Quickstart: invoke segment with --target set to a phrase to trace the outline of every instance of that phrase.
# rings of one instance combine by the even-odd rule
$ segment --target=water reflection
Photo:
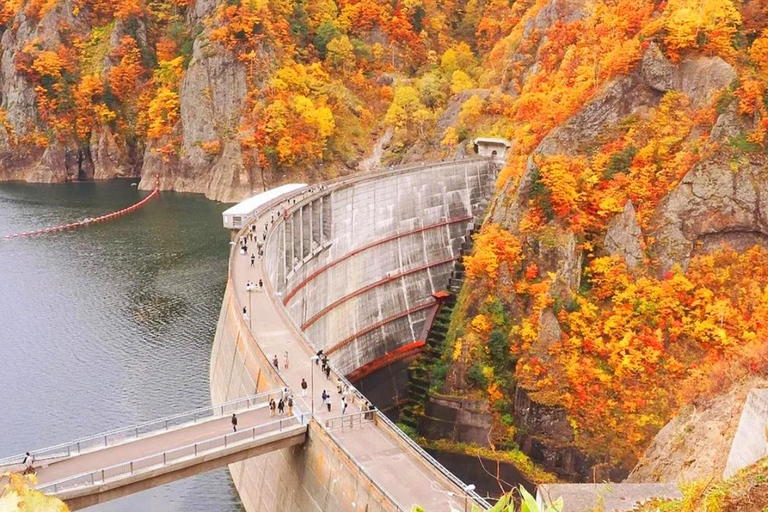
[[[227,207],[193,195],[165,193],[138,211],[115,220],[79,230],[31,239],[0,241],[0,390],[0,457],[210,404],[207,368],[227,272],[228,235],[221,227],[220,213]],[[145,195],[125,181],[52,185],[0,184],[0,235],[32,230],[100,215],[136,202]],[[114,511],[189,512],[231,512],[242,510],[227,471],[222,469],[91,508],[98,512]]]

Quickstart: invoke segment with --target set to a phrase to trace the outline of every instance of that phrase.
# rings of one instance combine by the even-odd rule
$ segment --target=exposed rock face
[[[728,86],[735,80],[737,75],[733,67],[718,57],[699,57],[683,61],[679,66],[678,72],[677,87],[692,100],[694,106],[699,107],[709,103],[717,92]]]
[[[587,479],[590,475],[590,462],[573,444],[573,432],[564,410],[556,407],[550,407],[539,404],[529,398],[527,393],[521,388],[517,388],[514,400],[515,422],[519,430],[518,439],[521,449],[535,461],[564,479],[575,481]]]
[[[657,227],[655,232],[662,273],[670,270],[675,263],[686,269],[692,255],[697,251],[706,251],[725,243],[736,249],[743,249],[768,240],[768,172],[762,159],[743,164],[734,173],[729,162],[714,160],[701,163],[691,170],[658,209],[656,220]]]
[[[122,177],[134,177],[139,175],[141,156],[135,148],[127,147],[117,141],[109,126],[104,125],[97,131],[92,134],[90,146],[90,153],[94,168],[93,179],[101,180]]]
[[[636,219],[636,213],[632,201],[627,201],[623,212],[609,223],[604,243],[605,250],[611,255],[618,255],[624,260],[630,270],[634,270],[643,262],[644,256],[641,244],[642,233]]]
[[[689,406],[670,422],[658,433],[640,461],[627,479],[627,482],[676,482],[707,481],[713,478],[719,479],[723,473],[744,402],[749,390],[756,387],[765,387],[768,383],[765,379],[757,378],[742,383],[725,394],[712,399],[702,404]]]
[[[719,115],[710,135],[711,140],[716,141],[727,142],[729,139],[751,131],[754,127],[754,120],[751,120],[739,114],[737,101],[732,101],[727,107],[723,113]]]
[[[191,62],[181,84],[180,95],[181,118],[177,127],[180,132],[182,143],[180,153],[173,169],[153,155],[145,154],[145,161],[140,188],[153,189],[158,178],[162,188],[191,192],[203,192],[208,198],[228,202],[238,201],[262,189],[255,182],[258,172],[245,168],[239,143],[236,138],[247,90],[245,70],[234,54],[217,44],[208,42],[207,34],[203,33],[196,38]],[[195,3],[195,11],[205,12],[211,8],[205,0]],[[210,149],[211,144],[218,144],[218,149]],[[153,148],[148,148],[147,153],[155,152]],[[204,143],[210,147],[206,151]]]
[[[695,107],[708,104],[720,90],[730,85],[736,75],[732,67],[719,58],[697,57],[675,65],[667,60],[657,46],[651,44],[633,73],[617,78],[605,86],[599,94],[567,121],[547,135],[528,160],[525,171],[517,183],[508,182],[494,200],[490,216],[492,220],[526,239],[517,229],[529,206],[532,186],[537,174],[537,158],[552,155],[577,155],[585,153],[630,115],[646,117],[668,91],[680,91],[688,96]],[[659,251],[668,268],[674,261],[686,264],[698,241],[704,249],[716,241],[705,237],[727,232],[727,241],[732,244],[743,238],[747,244],[757,236],[768,239],[768,225],[759,212],[766,211],[760,200],[768,191],[763,192],[756,174],[762,170],[762,163],[734,173],[725,166],[713,162],[702,164],[684,180],[659,211],[662,221],[654,234],[659,238]],[[573,433],[563,410],[536,404],[523,389],[518,389],[515,402],[515,423],[523,426],[520,442],[525,451],[548,469],[575,478],[584,478],[592,464],[572,446],[563,448],[563,440],[573,440]],[[567,300],[579,289],[582,257],[574,233],[553,223],[547,227],[549,237],[558,240],[550,248],[537,241],[525,242],[527,261],[536,261],[541,272],[555,272],[556,278],[550,290],[552,296]],[[628,201],[623,212],[610,223],[605,238],[604,251],[623,257],[630,269],[638,269],[645,259],[642,242],[643,235],[636,219],[634,205]],[[552,343],[559,339],[558,319],[547,309],[539,318],[540,336],[530,353],[545,358]],[[725,134],[738,119],[723,118],[721,131]],[[546,25],[547,14],[544,9],[536,19]],[[570,462],[564,463],[559,456],[571,457]]]

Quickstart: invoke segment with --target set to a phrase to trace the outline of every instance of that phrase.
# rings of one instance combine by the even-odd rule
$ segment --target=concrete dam
[[[432,295],[447,288],[448,279],[470,229],[478,224],[494,189],[499,163],[495,152],[487,157],[419,165],[345,178],[300,189],[260,206],[238,235],[253,232],[257,241],[263,241],[263,256],[254,264],[233,245],[228,280],[211,358],[211,390],[214,403],[288,386],[297,398],[297,409],[313,413],[304,443],[229,465],[235,483],[247,511],[352,511],[407,510],[418,504],[433,512],[452,508],[463,509],[468,499],[485,508],[488,504],[416,445],[379,412],[367,412],[366,397],[351,386],[349,410],[341,410],[341,395],[336,394],[338,380],[350,385],[344,376],[360,376],[361,368],[373,371],[418,354],[425,321],[436,300]],[[333,372],[328,379],[310,359],[321,348],[328,357]],[[246,282],[264,279],[264,291],[246,291]],[[320,402],[320,389],[329,390],[332,396],[327,410]],[[308,397],[300,396],[300,379],[312,380]],[[247,242],[255,252],[257,242]]]

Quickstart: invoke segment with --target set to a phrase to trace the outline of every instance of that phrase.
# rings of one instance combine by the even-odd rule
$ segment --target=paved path
[[[232,432],[231,417],[227,416],[223,418],[206,421],[202,420],[198,423],[130,441],[59,460],[45,467],[37,468],[38,483],[42,485],[59,480],[157,454],[185,446],[210,440]],[[271,418],[266,406],[238,414],[238,431],[243,431],[251,427],[288,416]]]
[[[234,264],[231,270],[232,282],[240,310],[251,303],[247,313],[251,316],[252,331],[255,339],[270,361],[277,355],[280,365],[279,373],[297,396],[297,402],[303,410],[309,411],[311,407],[310,397],[302,398],[300,384],[303,377],[310,384],[314,374],[314,402],[315,416],[321,421],[329,417],[341,414],[341,396],[337,393],[336,378],[332,372],[330,381],[322,374],[320,365],[311,363],[312,349],[298,337],[277,309],[277,300],[268,296],[266,271],[262,268],[263,261],[257,258],[255,266],[251,267],[249,255],[241,255],[238,250],[234,257]],[[420,455],[413,451],[403,449],[387,431],[387,426],[370,424],[359,430],[333,432],[342,446],[356,458],[382,488],[408,511],[414,505],[420,505],[430,512],[450,512],[452,506],[455,510],[464,510],[464,497],[455,486],[449,486]],[[321,409],[321,394],[325,388],[332,396],[331,412]],[[257,284],[260,278],[265,282],[265,291],[246,291],[246,284],[249,280]],[[260,239],[264,229],[264,223],[270,219],[268,213],[256,221],[256,231]],[[289,369],[282,367],[285,351],[289,353]],[[356,412],[360,410],[357,404],[348,407],[347,412]],[[249,242],[249,251],[257,249],[255,242]]]

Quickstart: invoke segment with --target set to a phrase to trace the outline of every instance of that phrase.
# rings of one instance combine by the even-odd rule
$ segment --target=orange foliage
[[[499,269],[504,265],[509,272],[516,272],[523,260],[522,250],[518,239],[496,224],[485,224],[480,232],[474,236],[474,249],[471,255],[465,256],[464,261],[468,278],[472,280],[482,279],[488,285],[495,286],[499,275]]]

